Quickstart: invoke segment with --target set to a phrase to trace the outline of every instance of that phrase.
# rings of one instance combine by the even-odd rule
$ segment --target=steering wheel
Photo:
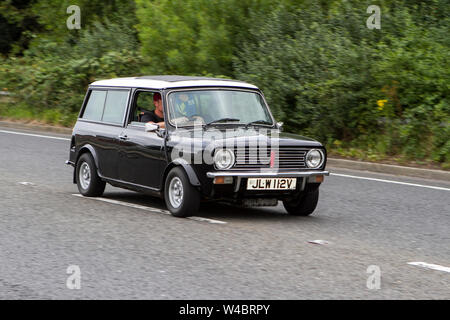
[[[190,121],[194,121],[198,119],[199,119],[203,122],[205,122],[203,117],[197,114],[194,114],[188,117],[187,117]]]

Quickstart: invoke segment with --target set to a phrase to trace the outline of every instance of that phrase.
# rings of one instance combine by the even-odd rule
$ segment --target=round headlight
[[[230,150],[226,149],[220,149],[215,151],[214,159],[215,167],[220,170],[223,170],[231,168],[234,165],[235,161],[235,157],[234,153]]]
[[[323,163],[324,159],[324,155],[322,151],[318,149],[313,149],[309,151],[306,156],[306,165],[310,168],[319,168]]]

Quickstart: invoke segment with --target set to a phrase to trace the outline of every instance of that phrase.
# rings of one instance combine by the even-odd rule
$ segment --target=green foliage
[[[75,120],[89,83],[99,79],[133,75],[140,74],[143,61],[138,49],[138,42],[135,31],[128,21],[115,19],[115,23],[105,18],[105,23],[95,22],[88,28],[82,29],[76,39],[69,36],[70,41],[62,42],[56,41],[54,37],[43,37],[33,43],[32,47],[25,52],[23,57],[11,57],[7,60],[3,60],[0,66],[0,85],[4,88],[8,88],[13,96],[15,103],[8,103],[7,108],[3,107],[2,116],[10,116],[15,113],[28,119],[30,115],[50,123],[65,125],[71,125]],[[30,113],[23,112],[28,108]]]
[[[142,52],[149,64],[148,72],[159,74],[210,74],[233,76],[232,61],[233,55],[240,50],[242,43],[246,41],[246,31],[249,25],[249,15],[253,12],[263,13],[268,12],[273,5],[273,1],[263,0],[229,0],[225,1],[209,0],[161,0],[157,1],[147,0],[136,0],[139,23],[137,27],[142,46]]]
[[[8,88],[13,96],[0,102],[0,115],[14,115],[67,125],[74,121],[88,84],[97,79],[143,74],[187,74],[237,78],[256,84],[262,89],[276,118],[285,123],[287,130],[315,137],[339,154],[364,159],[379,160],[385,157],[439,162],[446,168],[450,168],[450,52],[449,48],[450,0],[334,0],[326,1],[304,0],[125,0],[76,0],[5,0],[0,5],[0,25],[8,34],[0,43],[0,49],[7,58],[0,58],[0,88]],[[73,4],[80,6],[82,30],[66,29],[66,7]],[[366,27],[367,7],[373,4],[381,6],[381,30],[371,30]]]
[[[418,17],[414,10],[421,8],[422,14],[427,9],[434,13],[446,1],[434,1],[428,8],[420,1],[391,4],[385,0],[386,10],[382,11],[382,30],[369,30],[365,25],[365,10],[371,2],[367,1],[335,1],[323,6],[314,1],[306,1],[303,5],[291,6],[282,4],[276,7],[266,19],[257,19],[250,30],[252,41],[248,41],[234,59],[234,69],[236,77],[256,84],[262,88],[277,118],[285,123],[288,130],[313,136],[333,147],[333,142],[337,139],[344,144],[339,148],[364,150],[368,153],[375,151],[381,154],[390,155],[402,154],[409,158],[418,160],[428,158],[441,162],[447,162],[449,158],[450,125],[449,94],[450,74],[448,37],[444,36],[448,29],[448,16],[442,16],[440,20],[431,17],[432,21]]]

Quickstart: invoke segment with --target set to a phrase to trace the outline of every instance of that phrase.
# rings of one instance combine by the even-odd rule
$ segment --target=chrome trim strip
[[[106,177],[98,173],[98,169],[97,172],[97,173],[99,177],[107,182],[110,181],[119,183],[124,185],[133,186],[143,189],[147,189],[151,191],[160,192],[161,192],[161,189],[156,188],[142,185],[124,181],[122,180],[115,179]]]

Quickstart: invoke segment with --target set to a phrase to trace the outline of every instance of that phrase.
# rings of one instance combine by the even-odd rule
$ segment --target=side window
[[[108,90],[102,121],[105,122],[117,124],[122,124],[123,119],[125,110],[127,106],[128,91]]]
[[[105,100],[107,91],[103,90],[92,90],[89,97],[86,107],[81,118],[89,120],[100,121],[102,117]]]
[[[134,107],[132,111],[131,115],[129,119],[129,123],[134,122],[139,122],[141,121],[141,117],[147,112],[155,110],[155,106],[153,101],[153,97],[155,93],[156,92],[144,91],[139,91],[135,94],[134,99]]]

